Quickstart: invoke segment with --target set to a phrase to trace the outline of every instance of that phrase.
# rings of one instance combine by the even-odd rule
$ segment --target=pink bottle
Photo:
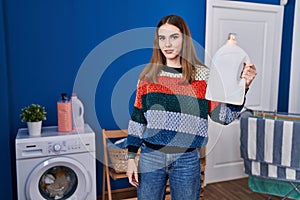
[[[72,105],[70,101],[68,101],[68,99],[66,95],[66,93],[62,93],[61,96],[61,100],[57,102],[58,123],[58,132],[68,132],[72,131]]]

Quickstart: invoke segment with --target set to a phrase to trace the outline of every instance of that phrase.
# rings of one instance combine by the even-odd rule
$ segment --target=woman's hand
[[[241,75],[241,78],[245,78],[246,80],[246,88],[250,88],[249,87],[253,80],[256,76],[257,75],[256,68],[253,64],[248,64],[244,63],[244,67]]]
[[[127,173],[126,173],[129,180],[129,183],[135,187],[137,187],[139,185],[138,180],[138,174],[137,167],[135,161],[135,159],[128,159],[128,162]]]

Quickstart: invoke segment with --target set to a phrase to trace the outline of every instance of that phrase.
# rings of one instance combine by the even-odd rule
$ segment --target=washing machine
[[[16,146],[16,162],[17,178],[18,200],[55,200],[59,199],[70,200],[97,200],[96,187],[96,179],[95,134],[88,124],[85,124],[84,130],[78,130],[66,133],[58,132],[56,126],[43,127],[42,132],[40,136],[29,136],[27,129],[19,129],[15,140]]]

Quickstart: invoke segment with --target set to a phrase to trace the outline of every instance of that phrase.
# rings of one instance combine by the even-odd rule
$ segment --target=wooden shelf
[[[126,173],[116,173],[114,169],[110,168],[109,169],[109,173],[112,179],[115,180],[123,178],[127,178],[127,177]]]

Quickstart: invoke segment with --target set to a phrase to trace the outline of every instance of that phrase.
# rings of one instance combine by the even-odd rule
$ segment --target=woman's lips
[[[165,50],[164,49],[165,53],[169,54],[173,53],[173,50]]]

